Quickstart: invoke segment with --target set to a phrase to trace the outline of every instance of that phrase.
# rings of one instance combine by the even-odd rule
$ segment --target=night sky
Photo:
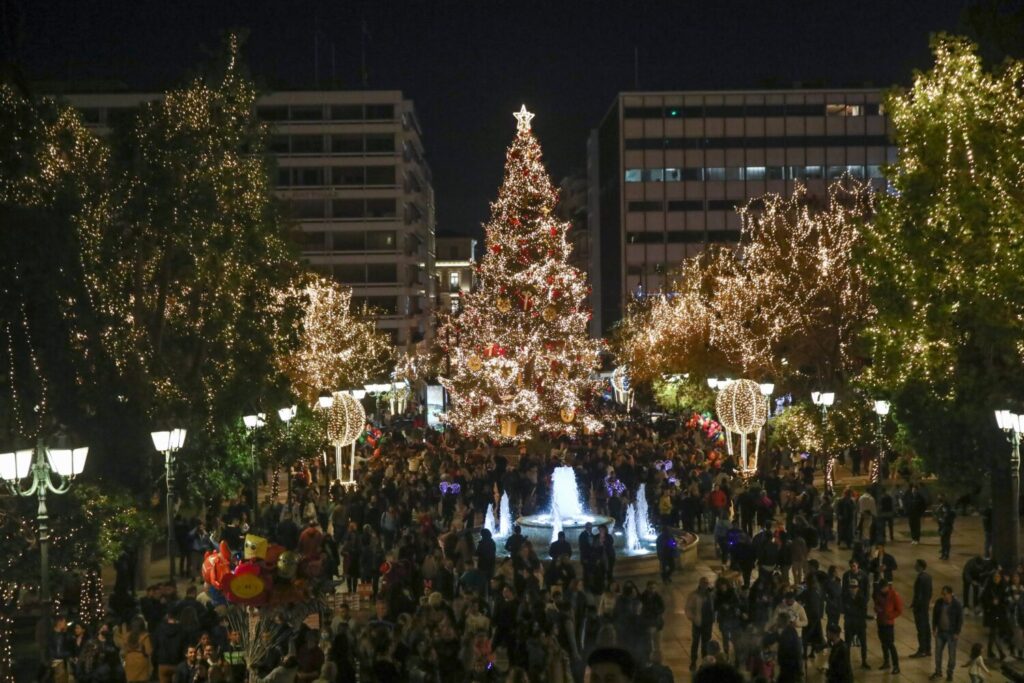
[[[568,174],[585,172],[587,132],[599,123],[618,91],[634,89],[634,48],[639,50],[639,88],[646,90],[787,87],[798,81],[810,86],[886,86],[909,81],[912,69],[929,66],[928,39],[933,31],[960,31],[965,0],[799,0],[628,2],[550,0],[546,2],[471,0],[442,2],[217,0],[161,2],[149,0],[2,0],[5,56],[33,80],[117,80],[133,88],[162,89],[183,83],[218,50],[227,29],[248,28],[246,54],[252,76],[263,89],[314,86],[314,35],[318,36],[320,86],[360,88],[361,23],[369,29],[366,52],[369,88],[400,89],[414,100],[423,129],[427,158],[434,172],[439,230],[478,233],[500,182],[505,150],[514,133],[513,113],[523,102],[538,115],[533,122],[555,181]]]

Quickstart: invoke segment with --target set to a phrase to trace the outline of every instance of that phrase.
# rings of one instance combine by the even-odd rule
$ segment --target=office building
[[[435,266],[438,279],[437,291],[438,295],[438,312],[457,313],[462,309],[462,296],[476,288],[476,255],[477,239],[454,233],[438,233],[436,237],[436,255]]]
[[[399,91],[284,91],[262,95],[257,101],[257,115],[270,126],[269,150],[275,161],[276,192],[285,204],[285,212],[296,222],[302,255],[312,268],[353,289],[353,305],[368,303],[380,312],[379,327],[390,333],[396,346],[409,348],[432,339],[434,299],[434,202],[430,170],[425,160],[421,132],[412,102]],[[61,98],[81,110],[85,121],[102,133],[116,117],[129,113],[142,102],[161,97],[156,93],[67,94]]]
[[[883,186],[882,166],[895,158],[888,123],[881,106],[881,91],[864,89],[832,90],[793,90],[620,93],[588,142],[588,222],[593,316],[591,331],[594,336],[604,336],[626,311],[629,299],[663,292],[668,283],[667,274],[685,258],[696,255],[709,244],[736,243],[741,223],[734,207],[771,191],[788,196],[799,181],[807,186],[810,199],[825,197],[828,182],[846,173]]]

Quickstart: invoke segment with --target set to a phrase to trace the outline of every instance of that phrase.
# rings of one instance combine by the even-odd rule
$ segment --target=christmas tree
[[[554,218],[557,194],[541,161],[541,149],[529,125],[534,115],[523,107],[515,116],[518,122],[516,136],[506,155],[505,177],[485,228],[487,249],[478,270],[479,288],[464,297],[463,311],[449,320],[440,334],[450,367],[442,382],[449,392],[452,404],[444,420],[465,434],[490,436],[504,441],[521,441],[541,433],[572,434],[601,427],[590,413],[596,383],[590,378],[597,368],[599,343],[588,338],[587,327],[591,314],[584,301],[589,291],[585,275],[567,263],[571,248],[565,236],[571,224]]]

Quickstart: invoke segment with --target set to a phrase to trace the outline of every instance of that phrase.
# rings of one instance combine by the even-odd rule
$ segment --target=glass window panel
[[[833,179],[838,178],[846,172],[847,168],[846,166],[828,166],[828,172],[827,179]]]
[[[699,211],[703,209],[703,200],[673,200],[668,202],[668,209],[670,212],[677,211]]]
[[[394,166],[368,166],[365,170],[366,179],[365,181],[367,185],[387,185],[392,186],[396,184],[396,174]]]
[[[396,246],[396,231],[368,231],[366,234],[366,250],[393,251]]]
[[[367,134],[365,137],[366,153],[390,153],[395,151],[395,143],[393,134]]]
[[[336,280],[345,283],[363,283],[367,281],[366,276],[366,267],[362,264],[335,264],[334,269],[334,275]]]
[[[628,204],[628,211],[660,211],[663,207],[661,201],[630,201]]]
[[[330,109],[331,120],[348,121],[363,120],[363,110],[362,105],[332,105]]]
[[[367,120],[390,120],[394,118],[394,106],[390,104],[368,104],[365,109]]]
[[[311,232],[300,231],[297,234],[299,246],[304,251],[324,251],[328,249],[326,237],[326,233],[321,231]]]
[[[726,179],[726,169],[721,167],[709,167],[705,169],[705,176],[707,180],[712,181],[712,180],[721,181]]]
[[[289,141],[289,137],[286,135],[272,135],[269,140],[268,145],[268,150],[273,153],[282,154],[286,154],[290,152]]]
[[[701,167],[682,168],[681,172],[682,180],[687,181],[700,181],[704,180],[704,169]]]
[[[293,135],[291,138],[291,152],[297,154],[316,154],[323,153],[324,149],[324,140],[322,135]]]
[[[372,218],[392,218],[397,216],[396,200],[392,199],[366,199],[366,216]]]
[[[258,118],[263,121],[283,121],[288,119],[288,108],[285,106],[263,106],[257,108],[256,113]]]
[[[766,168],[762,166],[749,166],[745,168],[744,174],[745,180],[764,180],[766,177]]]
[[[360,166],[337,166],[331,168],[332,185],[347,186],[362,186],[365,181],[365,174],[364,167]]]
[[[333,201],[333,216],[337,218],[362,218],[364,209],[364,203],[362,199],[337,199]]]
[[[292,106],[290,112],[290,120],[297,121],[311,121],[322,120],[324,114],[322,105],[311,105],[309,106]]]
[[[681,173],[680,169],[676,168],[665,168],[664,171],[664,180],[667,182],[673,182],[681,180]]]
[[[780,166],[768,166],[766,169],[765,175],[767,179],[776,180],[784,179],[785,175],[786,167]],[[749,174],[747,179],[750,179]]]
[[[640,182],[642,179],[642,169],[625,169],[625,182]]]
[[[293,184],[301,186],[318,186],[323,184],[323,169],[318,167],[298,167],[292,169],[293,173]]]
[[[342,154],[361,154],[363,151],[363,136],[358,134],[336,134],[331,137],[331,149],[333,153]]]
[[[289,215],[297,219],[322,218],[325,216],[325,204],[323,200],[312,199],[314,200],[291,200],[286,203],[286,210]]]
[[[882,165],[867,165],[867,174],[869,178],[883,178]]]
[[[367,282],[376,283],[392,283],[397,282],[397,264],[367,264],[366,268],[367,274]]]
[[[365,250],[365,233],[362,231],[340,231],[332,233],[333,248],[338,251],[361,251]]]

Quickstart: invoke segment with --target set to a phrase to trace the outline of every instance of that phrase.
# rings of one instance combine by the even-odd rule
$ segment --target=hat
[[[851,579],[849,583],[850,588],[851,587],[859,587],[859,581],[856,579]]]

